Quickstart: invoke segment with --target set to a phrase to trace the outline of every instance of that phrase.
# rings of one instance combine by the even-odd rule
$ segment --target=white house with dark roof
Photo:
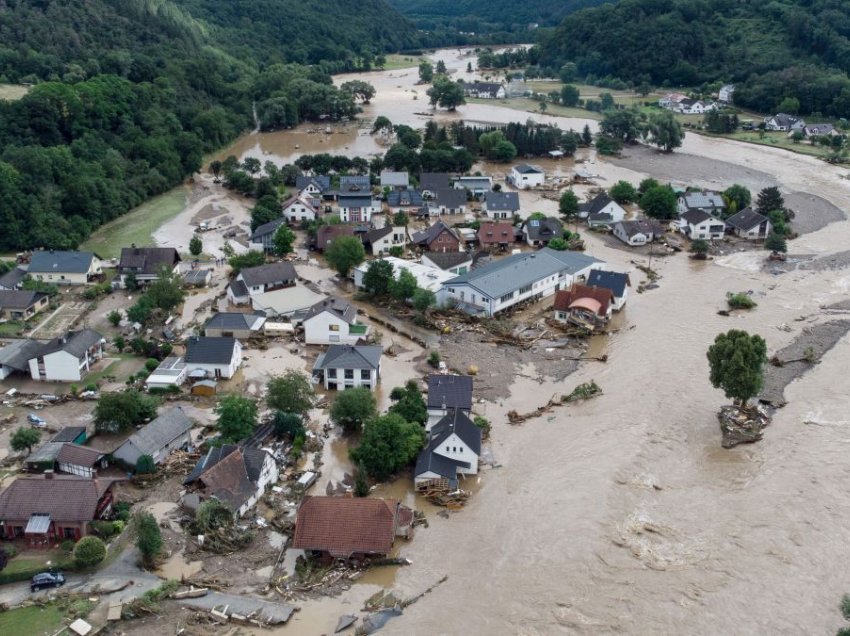
[[[402,190],[393,190],[387,193],[386,198],[386,202],[390,212],[395,213],[402,211],[409,211],[421,208],[423,205],[423,196],[420,191],[412,189],[406,189]]]
[[[522,230],[526,243],[530,246],[546,246],[553,238],[563,238],[563,223],[558,219],[554,217],[548,217],[543,219],[534,218],[526,220],[523,224]]]
[[[400,247],[405,251],[408,241],[408,231],[406,226],[399,226],[387,225],[381,228],[371,230],[365,233],[363,237],[363,243],[371,252],[375,256],[380,256],[388,253],[392,247]]]
[[[430,267],[439,269],[452,274],[459,275],[463,274],[471,269],[473,262],[473,255],[468,252],[425,252],[421,258],[421,264]]]
[[[28,276],[26,269],[19,267],[15,267],[1,276],[0,277],[0,290],[14,290],[21,289],[23,281]]]
[[[586,220],[590,227],[605,225],[612,225],[625,219],[626,211],[615,201],[604,192],[597,195],[590,201],[579,205],[579,210],[578,214],[579,218]]]
[[[235,312],[220,312],[213,315],[204,326],[204,335],[208,337],[221,337],[250,338],[260,334],[266,321],[266,317],[258,314]]]
[[[545,181],[545,172],[540,168],[527,164],[520,164],[513,167],[506,177],[506,181],[518,189],[526,189],[544,185]]]
[[[334,390],[358,387],[364,387],[374,391],[380,378],[382,347],[375,345],[353,345],[333,344],[323,353],[319,354],[313,368],[313,376],[323,383],[326,390]]]
[[[451,188],[449,173],[421,173],[419,179],[421,192],[425,198],[434,198],[438,190]]]
[[[42,292],[14,289],[16,290],[0,290],[0,318],[11,320],[25,321],[31,318],[49,306],[49,298],[48,294]]]
[[[232,337],[205,337],[193,336],[188,339],[184,359],[188,369],[188,374],[191,379],[220,378],[230,379],[241,365],[242,357],[242,347],[240,342]]]
[[[102,275],[101,259],[95,254],[90,252],[47,250],[33,252],[27,270],[28,275],[37,280],[59,285],[82,285],[100,280]]]
[[[296,270],[292,264],[284,261],[243,269],[229,285],[227,291],[227,297],[230,302],[236,305],[247,304],[254,297],[279,289],[294,286],[297,278]]]
[[[126,287],[126,279],[128,275],[133,274],[138,285],[144,285],[159,280],[159,275],[163,268],[171,272],[177,273],[181,259],[175,248],[151,247],[132,247],[122,249],[117,269],[122,287]]]
[[[717,192],[716,191],[693,191],[681,193],[678,197],[677,202],[677,211],[680,216],[691,210],[700,210],[716,217],[722,215],[726,208],[726,203],[721,193]]]
[[[634,220],[625,220],[614,224],[612,228],[613,235],[628,245],[633,246],[641,246],[651,242],[664,233],[664,229],[658,224],[652,221],[645,219],[638,219]]]
[[[556,290],[569,288],[574,282],[584,280],[592,267],[600,267],[604,262],[579,252],[559,251],[546,247],[536,252],[515,254],[476,268],[465,274],[443,283],[445,302],[451,303],[470,314],[489,317],[525,301],[534,301],[553,295]]]
[[[477,474],[481,450],[482,430],[475,425],[466,412],[459,410],[454,410],[442,418],[430,428],[427,444],[418,457],[414,471],[414,482],[416,486],[426,485],[431,482],[448,481],[450,488],[456,488],[458,484],[458,476]]]
[[[434,198],[427,202],[429,216],[437,216],[447,214],[466,214],[468,210],[468,204],[466,191],[452,188],[443,188],[436,191]]]
[[[373,214],[380,210],[380,204],[372,196],[370,191],[352,191],[348,192],[340,192],[338,196],[338,209],[340,218],[343,223],[369,223]]]
[[[193,423],[180,406],[176,406],[161,414],[153,420],[140,428],[117,449],[113,453],[113,457],[133,467],[141,456],[148,455],[152,457],[155,464],[159,464],[174,450],[188,447],[191,443],[191,430]]]
[[[32,380],[64,382],[78,382],[84,378],[94,364],[103,358],[105,341],[102,335],[88,328],[77,331],[73,331],[45,343],[41,343],[27,351],[27,363]]]
[[[723,238],[726,228],[726,224],[706,211],[699,209],[690,209],[680,216],[679,223],[679,227],[680,231],[691,239],[719,239]]]
[[[726,219],[726,227],[736,236],[749,240],[764,240],[771,232],[772,226],[769,218],[755,211],[751,207],[747,207]]]
[[[258,226],[253,232],[250,237],[249,250],[271,252],[275,249],[274,242],[274,237],[280,227],[287,224],[287,219],[283,216]]]
[[[483,213],[486,218],[493,219],[510,219],[519,212],[520,206],[519,195],[515,192],[491,192],[486,192],[483,207]]]
[[[452,411],[461,411],[467,415],[471,413],[473,398],[473,377],[466,375],[434,374],[428,377],[427,399],[426,403],[428,414],[428,418],[425,429],[430,430],[433,425]]]
[[[312,306],[302,320],[304,332],[304,340],[306,344],[326,345],[335,344],[355,344],[362,339],[367,338],[370,331],[370,326],[359,323],[357,319],[357,309],[347,301],[337,297],[330,297]]]
[[[393,190],[404,190],[410,188],[410,181],[408,172],[402,171],[383,170],[380,174],[380,184],[381,188],[388,187]]]
[[[318,197],[323,195],[331,189],[331,180],[329,176],[323,175],[315,176],[297,176],[295,187],[298,192],[309,195],[313,197]]]
[[[488,176],[461,176],[454,180],[454,189],[468,190],[477,198],[483,197],[486,193],[492,191],[492,177]]]
[[[281,204],[281,213],[288,223],[297,223],[316,220],[321,212],[321,202],[313,195],[302,192],[295,196],[291,197]]]
[[[505,86],[499,83],[485,82],[467,82],[462,84],[463,91],[465,96],[469,97],[485,99],[505,99],[507,94]]]
[[[593,269],[589,273],[586,284],[589,287],[596,287],[610,290],[613,296],[613,301],[611,308],[615,311],[619,311],[626,303],[628,296],[628,288],[631,284],[629,275],[624,273]]]
[[[806,127],[806,123],[802,118],[784,113],[779,113],[764,119],[765,129],[771,131],[785,131],[792,132],[798,130],[802,131]]]

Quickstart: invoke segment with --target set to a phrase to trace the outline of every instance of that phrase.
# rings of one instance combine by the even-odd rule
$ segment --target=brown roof
[[[331,497],[305,497],[298,511],[293,544],[293,548],[328,552],[333,557],[348,557],[354,554],[386,554],[391,551],[398,522],[396,511],[401,515],[403,507],[394,499]]]
[[[341,236],[354,236],[354,226],[346,225],[326,225],[318,228],[316,242],[316,247],[319,251],[323,251],[329,246],[332,241]]]
[[[573,303],[578,300],[588,298],[599,302],[599,315],[607,315],[609,305],[613,300],[613,293],[609,289],[597,287],[590,287],[579,284],[575,284],[569,289],[556,292],[553,307],[557,311],[568,311]]]
[[[494,244],[507,243],[514,243],[515,237],[514,226],[509,222],[497,222],[493,223],[482,223],[479,229],[478,234],[479,240],[482,246]]]
[[[98,502],[117,480],[104,478],[90,479],[68,475],[55,475],[50,479],[40,476],[20,476],[0,493],[0,521],[14,521],[27,519],[33,514],[50,514],[53,521],[66,522],[90,521],[95,517]]]
[[[79,466],[90,467],[95,466],[104,453],[95,449],[86,447],[71,443],[64,443],[56,459],[58,463],[66,463]]]
[[[249,479],[242,449],[240,448],[228,455],[209,469],[201,474],[200,480],[203,484],[206,493],[215,497],[235,512],[256,492],[256,488]]]

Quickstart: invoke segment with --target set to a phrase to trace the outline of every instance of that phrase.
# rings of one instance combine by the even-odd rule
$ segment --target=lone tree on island
[[[710,366],[710,381],[715,388],[723,388],[726,398],[731,398],[736,406],[743,409],[749,400],[758,394],[763,385],[763,366],[767,359],[767,345],[760,335],[751,335],[745,331],[732,329],[725,333],[717,334],[714,343],[708,348],[707,356]]]

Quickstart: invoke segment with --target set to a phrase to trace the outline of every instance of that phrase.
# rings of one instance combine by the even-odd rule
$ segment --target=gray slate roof
[[[446,408],[471,410],[472,404],[473,380],[472,376],[464,375],[434,375],[428,376],[427,408],[440,409]]]
[[[314,366],[314,370],[335,369],[378,369],[382,353],[382,347],[375,345],[345,345],[335,344],[329,346],[326,352],[319,355]]]
[[[606,193],[600,193],[589,202],[583,203],[579,205],[580,212],[585,212],[589,215],[597,214],[599,212],[606,206],[613,201]]]
[[[415,233],[412,239],[414,243],[430,245],[443,231],[447,231],[459,241],[461,241],[461,239],[455,231],[441,220],[439,220],[427,228],[423,231]]]
[[[389,206],[401,207],[420,206],[423,204],[423,198],[421,192],[417,190],[404,190],[402,191],[390,191],[387,195],[387,202]]]
[[[367,208],[373,206],[373,200],[370,193],[356,192],[344,193],[340,192],[338,196],[338,202],[340,207],[355,208]]]
[[[525,224],[525,229],[528,235],[531,240],[551,240],[552,238],[561,237],[563,233],[563,224],[557,218],[551,217],[544,219],[529,219]]]
[[[617,225],[621,227],[626,235],[630,238],[638,234],[650,234],[654,236],[663,234],[663,228],[655,222],[643,219],[639,219],[633,220],[620,221]]]
[[[11,270],[0,277],[0,288],[9,289],[14,289],[25,279],[28,274],[27,270],[17,267],[16,267]]]
[[[96,255],[89,252],[67,251],[50,251],[37,251],[32,254],[28,269],[28,273],[87,273]]]
[[[522,174],[542,174],[544,171],[528,164],[519,164],[512,169]]]
[[[621,298],[625,293],[626,286],[630,284],[630,279],[628,275],[624,273],[604,271],[595,269],[590,271],[587,281],[587,286],[608,289],[612,292],[615,298]]]
[[[468,202],[467,201],[466,191],[464,190],[446,187],[435,191],[435,201],[440,205],[450,208],[458,208],[466,206]]]
[[[187,341],[186,352],[184,359],[187,365],[194,364],[229,364],[232,359],[234,349],[236,345],[236,339],[231,337],[192,337]]]
[[[438,445],[442,443],[450,436],[454,433],[477,455],[480,455],[481,447],[482,432],[464,412],[458,409],[451,411],[432,427],[431,432],[431,444]]]
[[[514,212],[520,209],[519,195],[515,192],[491,192],[486,192],[485,199],[486,207],[488,211],[507,211]]]
[[[235,312],[220,312],[211,317],[204,326],[204,329],[238,330],[249,329],[254,325],[257,320],[258,316],[254,314],[250,314]]]
[[[179,405],[172,408],[159,416],[130,436],[125,444],[131,444],[143,454],[152,455],[163,448],[176,439],[183,435],[192,428],[192,422]]]
[[[244,297],[249,295],[248,289],[246,285],[243,281],[239,280],[233,280],[228,286],[234,296],[238,298]]]
[[[755,211],[751,207],[747,207],[726,219],[726,224],[731,227],[746,231],[750,230],[758,226],[769,219]]]
[[[141,273],[149,275],[157,274],[162,266],[172,269],[176,263],[181,261],[176,249],[172,248],[150,247],[131,247],[122,249],[118,267],[119,271],[125,269],[135,270],[141,267]]]
[[[54,442],[72,442],[81,434],[86,432],[86,426],[70,426],[62,429],[49,441]]]
[[[578,252],[553,250],[548,247],[533,253],[520,253],[489,263],[448,281],[443,285],[447,287],[462,284],[467,284],[477,289],[491,298],[499,298],[526,285],[539,281],[549,276],[564,272],[573,274],[592,265],[603,261]]]
[[[32,357],[40,357],[58,351],[65,351],[79,358],[83,357],[86,351],[91,347],[103,340],[103,336],[99,333],[91,329],[86,328],[78,331],[73,331],[69,332],[65,335],[52,340],[43,345]]]
[[[363,236],[364,243],[371,244],[380,239],[393,233],[393,225],[387,225],[383,227],[371,230],[365,233],[364,238]]]
[[[431,192],[450,187],[450,177],[448,173],[420,173],[420,186],[422,190],[427,190]]]
[[[255,242],[262,239],[265,236],[275,233],[280,226],[285,224],[287,221],[286,217],[280,217],[257,227],[251,235],[250,239]]]
[[[681,219],[692,225],[697,225],[709,219],[713,219],[712,215],[701,209],[690,209],[681,215]]]
[[[321,192],[323,192],[330,189],[331,185],[331,180],[329,176],[321,175],[316,176],[297,176],[295,188],[299,191],[301,191],[308,187],[311,183],[315,184]]]
[[[268,284],[280,281],[294,281],[297,275],[294,267],[291,263],[284,261],[253,267],[241,270],[240,274],[241,278],[247,286],[256,286]]]
[[[28,360],[38,356],[38,352],[45,343],[28,339],[20,339],[0,348],[0,365],[14,369],[18,371],[29,372]]]
[[[340,186],[340,193],[347,191],[351,191],[355,189],[362,191],[371,191],[370,177],[367,175],[342,175],[339,180]]]
[[[464,83],[463,86],[465,92],[486,93],[494,98],[497,96],[499,88],[503,85],[498,83],[480,82],[470,82],[468,83]]]
[[[409,187],[409,174],[405,171],[395,171],[385,170],[380,173],[380,182],[381,186],[400,186]]]
[[[436,266],[443,270],[447,270],[467,262],[471,262],[474,258],[471,254],[464,252],[450,251],[452,252],[427,252],[423,254],[423,258],[426,257]]]
[[[40,292],[24,290],[10,290],[0,289],[0,308],[17,309],[27,309],[47,296],[47,294]]]
[[[353,324],[356,320],[357,310],[355,307],[345,300],[337,297],[328,297],[309,308],[302,321],[303,322],[326,311],[330,312],[343,320],[349,324]]]

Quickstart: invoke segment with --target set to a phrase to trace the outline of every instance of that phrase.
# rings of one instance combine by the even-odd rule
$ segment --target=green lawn
[[[577,108],[570,108],[552,104],[548,104],[545,113],[540,112],[538,102],[527,98],[512,98],[503,100],[499,100],[472,98],[467,98],[468,103],[492,105],[535,114],[542,114],[565,117],[601,120],[603,116],[599,113]]]
[[[29,87],[25,86],[10,84],[0,84],[0,100],[6,100],[11,101],[18,100],[29,92]]]
[[[152,233],[166,222],[181,212],[185,206],[187,194],[185,188],[179,186],[164,194],[150,200],[133,210],[98,229],[80,248],[81,250],[92,251],[104,258],[118,257],[122,247],[128,247],[134,243],[138,246],[152,245]]]
[[[423,56],[404,55],[396,54],[391,54],[386,56],[386,63],[383,70],[389,71],[416,67],[418,66]]]
[[[41,568],[48,568],[47,561],[50,561],[52,566],[56,566],[64,561],[68,558],[64,552],[60,550],[51,550],[47,551],[28,551],[21,554],[10,560],[6,567],[2,570],[4,574],[9,574]]]
[[[18,321],[11,321],[0,323],[0,336],[5,337],[18,337],[18,333],[23,329],[26,329],[25,325]]]
[[[0,632],[6,636],[43,636],[57,632],[62,625],[63,617],[63,612],[52,604],[43,607],[35,606],[10,610],[0,614]]]

